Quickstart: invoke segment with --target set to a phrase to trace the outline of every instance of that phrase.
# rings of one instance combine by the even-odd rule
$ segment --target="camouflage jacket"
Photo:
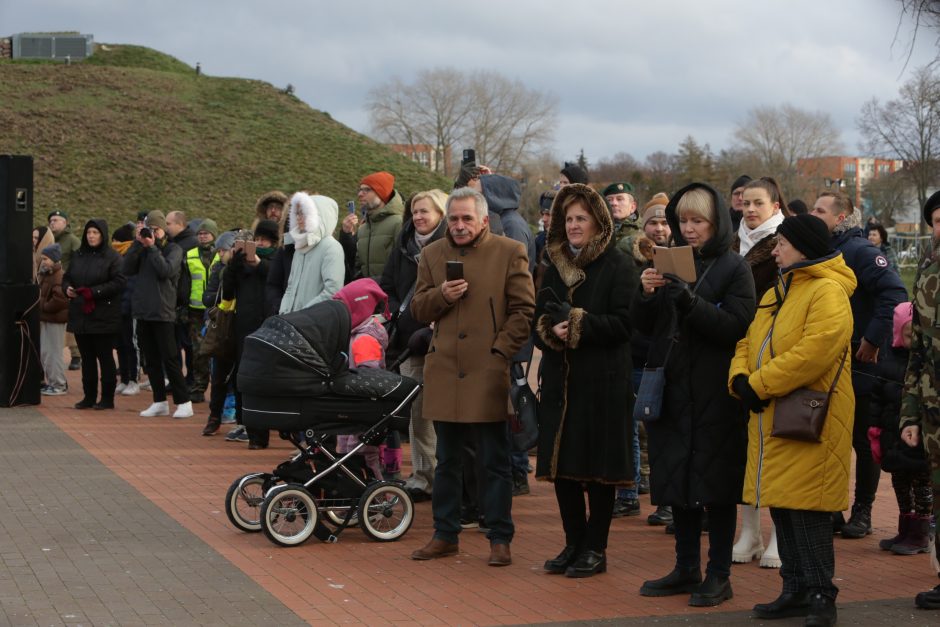
[[[639,224],[638,215],[636,212],[621,221],[614,224],[613,239],[615,240],[617,248],[626,255],[632,258],[634,251],[634,243],[641,230]]]
[[[900,429],[912,425],[920,426],[926,446],[929,438],[940,448],[940,395],[937,376],[940,364],[940,298],[940,242],[936,242],[932,253],[927,254],[918,269],[915,280],[913,301],[915,309],[912,324],[912,341],[909,361],[905,376],[900,418]]]

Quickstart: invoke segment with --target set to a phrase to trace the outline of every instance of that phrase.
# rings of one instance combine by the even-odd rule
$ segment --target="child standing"
[[[45,376],[45,384],[40,390],[43,395],[63,395],[67,393],[68,387],[65,375],[65,365],[63,357],[68,309],[68,300],[62,288],[62,284],[64,273],[61,262],[62,253],[59,244],[55,243],[42,249],[37,277],[40,287],[40,357]]]
[[[933,503],[932,490],[928,463],[922,447],[909,447],[899,439],[899,418],[903,381],[911,346],[913,309],[911,301],[897,305],[894,311],[894,329],[891,350],[879,361],[871,397],[872,426],[869,436],[873,444],[873,452],[877,451],[880,445],[880,462],[883,470],[890,473],[899,508],[899,522],[897,536],[879,541],[880,548],[903,556],[929,552],[930,519]]]

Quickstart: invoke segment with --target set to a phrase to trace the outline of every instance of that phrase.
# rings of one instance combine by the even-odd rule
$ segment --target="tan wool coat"
[[[448,231],[445,237],[425,247],[421,255],[415,292],[411,306],[413,317],[424,324],[434,323],[433,339],[425,361],[423,413],[426,419],[445,422],[474,423],[506,421],[508,415],[509,359],[528,339],[535,305],[534,287],[525,249],[519,242],[492,234],[485,228],[474,242],[466,246],[455,246]],[[446,303],[441,290],[448,260],[463,262],[464,277],[468,283],[468,292],[464,298],[452,304]]]

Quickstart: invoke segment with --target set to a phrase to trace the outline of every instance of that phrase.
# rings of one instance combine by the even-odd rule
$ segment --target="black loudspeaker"
[[[33,183],[33,160],[31,156],[0,155],[0,284],[27,284],[33,281],[32,273]]]
[[[39,286],[35,284],[24,285],[0,285],[0,407],[6,407],[40,403],[40,386],[42,375],[39,352],[40,348],[39,326]]]

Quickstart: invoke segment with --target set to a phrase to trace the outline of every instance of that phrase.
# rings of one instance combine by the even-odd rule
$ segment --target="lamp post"
[[[832,179],[827,177],[823,180],[827,189],[831,189],[834,184],[838,189],[843,189],[846,187],[846,183],[844,179]]]

